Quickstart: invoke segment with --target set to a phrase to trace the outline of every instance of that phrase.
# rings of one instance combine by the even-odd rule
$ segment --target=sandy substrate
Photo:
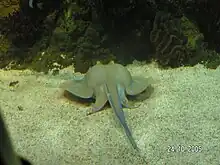
[[[11,135],[15,149],[18,153],[32,161],[34,165],[140,165],[145,164],[142,158],[134,152],[122,129],[116,123],[111,109],[107,106],[104,111],[88,116],[85,114],[89,111],[90,105],[71,101],[62,96],[62,91],[58,88],[60,83],[71,75],[72,68],[66,68],[58,76],[45,75],[28,71],[6,71],[0,70],[0,105]],[[129,126],[145,160],[151,165],[175,165],[179,164],[184,165],[192,164],[203,165],[220,165],[220,68],[213,70],[206,69],[200,65],[192,67],[164,70],[158,69],[154,64],[150,65],[139,64],[137,63],[127,66],[132,74],[146,77],[151,76],[155,81],[152,86],[154,90],[151,96],[146,100],[134,102],[137,108],[133,109],[124,109]],[[10,82],[16,81],[20,82],[13,87],[9,87]]]

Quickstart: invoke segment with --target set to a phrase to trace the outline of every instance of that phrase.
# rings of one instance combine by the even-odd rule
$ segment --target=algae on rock
[[[205,52],[205,46],[204,37],[202,33],[200,32],[198,27],[184,15],[180,18],[175,18],[169,13],[165,13],[160,11],[156,14],[152,30],[150,36],[150,41],[154,44],[156,53],[156,58],[162,66],[166,66],[177,67],[183,65],[194,65],[202,61],[204,58],[204,53],[200,53],[203,49]]]
[[[78,41],[77,42],[77,47],[75,52],[74,53],[74,61],[75,71],[77,72],[81,72],[85,73],[89,68],[90,66],[95,65],[97,61],[100,61],[105,64],[105,63],[109,63],[111,61],[115,59],[115,57],[110,51],[108,48],[103,48],[102,45],[102,38],[96,30],[95,30],[92,25],[88,26],[84,35],[85,36],[80,37]]]
[[[203,42],[204,38],[203,34],[201,33],[196,25],[185,16],[182,16],[181,19],[181,28],[184,35],[187,36],[188,40],[187,39],[187,43],[186,45],[188,49],[195,50],[199,49],[201,45],[199,45]]]
[[[157,12],[153,23],[153,28],[150,34],[150,40],[153,44],[155,46],[156,58],[161,65],[166,66],[170,66],[175,67],[183,65],[188,59],[189,57],[189,53],[185,45],[186,43],[186,38],[183,34],[181,30],[181,26],[180,21],[178,18],[174,18],[170,13],[160,12]]]

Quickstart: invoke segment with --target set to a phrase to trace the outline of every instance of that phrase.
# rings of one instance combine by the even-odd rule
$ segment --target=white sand
[[[67,100],[66,98],[62,97],[62,93],[58,87],[64,78],[68,78],[69,74],[63,74],[72,69],[68,68],[57,76],[45,75],[28,71],[6,71],[0,70],[0,102],[16,151],[21,155],[32,161],[34,165],[139,165],[144,164],[142,159],[135,154],[123,131],[115,122],[110,108],[90,116],[86,116],[90,106]],[[142,65],[137,63],[127,66],[132,74],[146,77],[152,76],[155,81],[153,94],[147,99],[141,102],[135,102],[139,107],[135,109],[124,109],[127,116],[127,120],[143,156],[148,161],[150,165],[161,165],[165,164],[174,165],[180,164],[215,165],[220,164],[220,68],[213,70],[206,69],[200,65],[192,67],[164,70],[158,69],[154,64],[150,65]],[[185,152],[169,152],[170,146],[177,147],[179,144],[186,148]],[[19,85],[13,88],[8,86],[11,81],[19,81]],[[198,152],[186,149],[197,149],[197,147],[202,149]]]

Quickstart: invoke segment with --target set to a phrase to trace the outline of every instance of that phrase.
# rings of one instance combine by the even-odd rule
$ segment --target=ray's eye
[[[74,80],[79,81],[83,79],[84,77],[84,75],[78,72],[74,74],[73,77]]]

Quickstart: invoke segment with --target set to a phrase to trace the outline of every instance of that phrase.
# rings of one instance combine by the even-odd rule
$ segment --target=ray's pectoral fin
[[[149,78],[136,77],[132,77],[132,79],[133,79],[131,84],[126,89],[126,93],[129,95],[136,95],[142,92],[152,83],[152,79],[151,77]]]
[[[101,111],[105,104],[106,104],[108,97],[107,99],[106,92],[104,90],[104,86],[100,86],[95,89],[96,100],[94,104],[93,103],[91,111],[86,115],[90,115],[96,112]]]
[[[65,82],[60,85],[60,89],[61,88],[71,93],[76,96],[80,97],[81,98],[91,98],[93,96],[93,92],[92,88],[89,88],[88,86],[85,78],[78,80],[70,80]]]

